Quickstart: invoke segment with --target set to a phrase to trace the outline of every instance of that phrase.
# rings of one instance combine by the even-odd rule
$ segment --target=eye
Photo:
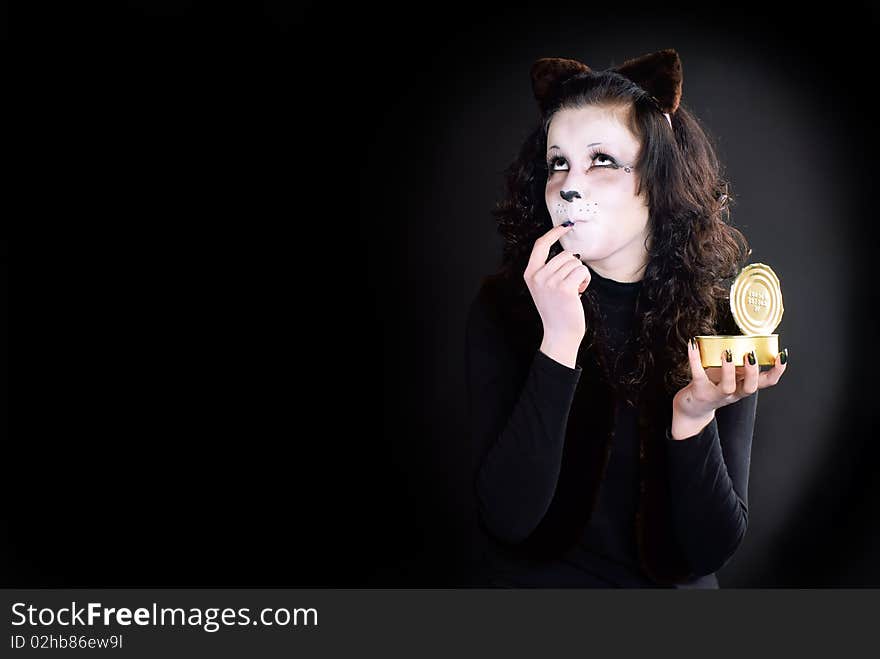
[[[617,167],[617,164],[615,160],[609,156],[601,152],[596,154],[592,157],[592,161],[604,160],[608,161],[608,164],[600,165],[596,165],[602,167]]]
[[[589,155],[591,162],[590,170],[594,167],[616,169],[620,167],[613,158],[602,152],[591,152]],[[548,163],[549,174],[559,171],[568,171],[569,168],[566,159],[560,156],[555,156],[550,159]],[[564,166],[564,168],[557,168],[558,164],[560,167]]]

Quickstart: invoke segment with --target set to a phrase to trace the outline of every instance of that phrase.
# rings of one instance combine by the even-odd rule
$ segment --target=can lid
[[[744,267],[731,286],[730,299],[731,312],[737,325],[744,334],[766,335],[772,334],[781,321],[784,309],[779,278],[769,266],[761,263],[755,263]]]

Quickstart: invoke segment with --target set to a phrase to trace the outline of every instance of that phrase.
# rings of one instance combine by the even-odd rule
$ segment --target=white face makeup
[[[624,111],[588,106],[583,108],[561,110],[554,115],[549,127],[547,143],[548,178],[545,191],[545,202],[555,227],[569,219],[576,224],[559,240],[564,249],[576,253],[600,275],[618,281],[636,281],[642,278],[647,259],[645,240],[648,235],[649,210],[646,191],[637,197],[638,174],[631,166],[638,155],[640,144],[624,123]]]

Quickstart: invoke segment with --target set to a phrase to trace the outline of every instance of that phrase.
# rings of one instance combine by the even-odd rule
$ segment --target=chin
[[[590,261],[602,260],[611,252],[599,246],[598,250],[594,241],[582,240],[567,240],[560,243],[564,249],[571,252],[580,254],[581,260]]]

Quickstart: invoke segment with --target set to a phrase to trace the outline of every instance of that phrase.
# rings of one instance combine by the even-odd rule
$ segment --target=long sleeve
[[[726,565],[744,538],[748,523],[748,485],[751,449],[758,395],[758,391],[734,403],[717,409],[714,418],[697,435],[681,440],[672,439],[670,426],[666,430],[672,516],[676,534],[696,574],[705,575],[716,571]]]
[[[554,495],[560,470],[568,416],[582,369],[580,365],[571,368],[536,350],[523,382],[504,332],[486,308],[486,302],[479,294],[469,309],[466,332],[466,374],[471,433],[476,452],[474,485],[479,514],[485,528],[500,541],[514,544],[524,540],[537,526],[547,511]]]

